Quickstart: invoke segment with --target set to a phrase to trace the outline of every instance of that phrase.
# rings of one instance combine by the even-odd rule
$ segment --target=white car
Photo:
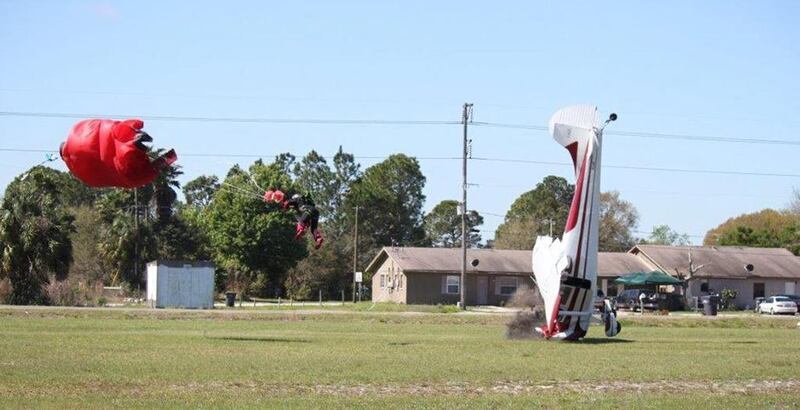
[[[795,315],[798,311],[798,305],[788,297],[780,296],[773,296],[765,299],[758,307],[761,313],[778,314],[790,314]]]

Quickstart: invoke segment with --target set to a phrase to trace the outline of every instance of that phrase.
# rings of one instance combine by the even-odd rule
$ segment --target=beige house
[[[731,246],[683,246],[679,247],[655,245],[637,245],[628,252],[635,255],[648,265],[679,278],[688,278],[687,297],[696,297],[732,288],[738,292],[733,302],[740,307],[752,306],[754,298],[782,294],[798,294],[800,290],[800,259],[784,248],[758,248]],[[690,254],[694,274],[690,273]]]
[[[733,302],[740,307],[751,306],[754,298],[779,294],[796,294],[800,292],[800,259],[784,249],[774,248],[637,245],[626,253],[600,252],[598,256],[598,273],[597,288],[608,296],[615,296],[623,288],[613,283],[614,279],[629,273],[659,270],[676,277],[689,279],[687,293],[690,298],[729,288],[737,290],[738,295]],[[461,249],[455,248],[428,248],[384,247],[371,262],[364,273],[371,278],[373,302],[389,302],[413,304],[454,304],[460,300]],[[466,297],[467,305],[503,305],[520,286],[533,287],[531,251],[485,249],[468,249],[468,256]],[[695,273],[688,277],[690,252]]]
[[[462,258],[461,248],[428,248],[384,247],[366,268],[366,274],[372,277],[372,301],[377,302],[391,302],[413,304],[454,304],[460,300],[460,277]],[[468,249],[466,300],[468,305],[501,305],[507,302],[519,286],[532,287],[532,251],[484,249]],[[613,284],[613,280],[627,273],[654,270],[634,254],[599,252],[598,287],[607,295],[616,295],[619,287]],[[472,265],[477,259],[477,266]]]
[[[460,300],[460,276],[462,260],[462,250],[457,248],[384,247],[366,268],[366,275],[371,275],[372,297],[373,302],[391,302],[411,304],[454,304]],[[469,249],[467,253],[468,268],[467,273],[466,301],[468,305],[501,305],[508,301],[518,288],[522,286],[532,287],[531,272],[531,251],[525,251],[482,249]]]

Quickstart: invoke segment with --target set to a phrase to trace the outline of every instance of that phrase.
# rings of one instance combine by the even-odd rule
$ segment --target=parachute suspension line
[[[230,187],[221,187],[219,191],[225,192],[229,193],[233,195],[240,195],[245,198],[253,200],[260,199],[264,199],[259,196],[247,193],[243,193],[238,191],[231,190]]]
[[[260,197],[264,194],[263,193],[249,189],[227,182],[224,181],[219,184],[224,185],[230,187],[234,189],[248,194],[255,195]]]
[[[59,158],[59,156],[55,154],[51,153],[47,153],[44,160],[37,164],[36,166],[40,166],[45,164],[45,163],[57,161]]]
[[[253,176],[253,174],[252,173],[248,173],[248,175],[251,181],[259,191],[260,192],[266,192],[266,190],[259,186],[259,185]]]
[[[59,158],[59,156],[55,154],[51,153],[47,153],[44,160],[35,165],[34,167],[38,167],[43,165],[47,163],[57,161]],[[22,181],[24,181],[28,176],[30,172],[31,171],[29,171],[22,175],[21,180]]]
[[[236,191],[236,192],[228,190],[228,192],[241,194],[255,198],[263,199],[263,195],[261,193],[257,193],[230,183],[224,181],[220,183],[226,187],[227,187]]]

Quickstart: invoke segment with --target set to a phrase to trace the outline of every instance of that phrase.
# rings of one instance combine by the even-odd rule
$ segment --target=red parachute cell
[[[263,196],[263,201],[268,202],[282,203],[284,201],[285,195],[282,191],[278,190],[274,190],[270,189],[265,192]]]
[[[175,151],[171,150],[159,158],[152,160],[147,153],[148,149],[144,143],[153,141],[150,136],[142,130],[144,121],[137,119],[132,119],[121,121],[105,119],[89,119],[76,123],[66,140],[61,146],[60,154],[69,169],[76,177],[89,186],[98,187],[138,188],[151,183],[159,174],[161,170],[178,160]]]

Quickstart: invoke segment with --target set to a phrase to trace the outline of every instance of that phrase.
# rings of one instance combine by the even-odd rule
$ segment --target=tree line
[[[217,267],[216,289],[260,297],[289,297],[308,300],[321,292],[326,299],[351,292],[355,245],[353,231],[358,213],[358,256],[354,269],[363,270],[382,246],[460,247],[462,234],[458,200],[444,200],[424,214],[426,180],[416,159],[399,153],[365,169],[341,148],[330,160],[313,151],[299,159],[290,153],[278,155],[272,162],[256,161],[247,166],[233,165],[224,177],[202,175],[181,186],[177,179],[183,174],[179,166],[171,168],[150,185],[134,190],[87,188],[69,174],[39,165],[14,179],[6,189],[0,205],[0,300],[12,304],[51,303],[47,288],[68,278],[108,285],[122,285],[132,290],[144,288],[144,265],[151,260],[212,260]],[[485,221],[478,211],[467,212],[467,241],[470,247],[492,247],[502,249],[531,249],[537,235],[562,235],[574,189],[563,177],[549,176],[514,201],[491,240],[484,242],[479,228]],[[645,239],[635,237],[639,214],[635,207],[614,191],[601,193],[600,251],[626,251],[637,243],[688,244],[688,237],[661,225]],[[765,215],[729,221],[709,233],[706,243],[760,246],[786,246],[798,253],[797,212],[773,210],[783,216]],[[282,211],[277,203],[265,203],[260,196],[269,187],[289,193],[310,193],[319,208],[326,244],[315,251],[306,242],[293,239],[295,216]],[[754,223],[770,217],[770,223]]]
[[[416,159],[399,153],[365,169],[341,149],[329,160],[313,151],[299,159],[286,152],[267,164],[260,159],[247,166],[233,165],[224,177],[202,175],[181,186],[177,179],[183,174],[179,167],[172,168],[152,184],[136,190],[90,189],[68,174],[39,165],[14,179],[6,188],[0,207],[0,290],[5,288],[4,301],[17,304],[48,303],[47,285],[70,277],[110,285],[123,285],[131,289],[143,289],[145,263],[154,260],[213,260],[217,266],[216,285],[218,290],[233,290],[250,296],[309,298],[321,292],[330,299],[352,289],[355,212],[358,208],[359,232],[357,269],[363,269],[381,246],[447,246],[460,242],[460,222],[456,224],[455,201],[443,201],[428,215],[423,214],[425,178]],[[261,195],[266,188],[280,189],[289,195],[310,193],[320,210],[326,243],[320,250],[311,250],[306,242],[293,239],[295,216],[281,210],[279,204],[263,202]],[[469,239],[473,245],[482,240],[473,228],[483,220],[476,214],[470,218]],[[178,200],[182,188],[184,200]]]

